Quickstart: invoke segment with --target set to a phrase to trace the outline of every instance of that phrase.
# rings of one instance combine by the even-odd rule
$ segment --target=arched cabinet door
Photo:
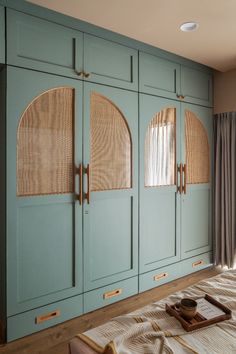
[[[138,166],[137,156],[138,146],[138,98],[136,93],[98,85],[86,83],[84,87],[85,100],[84,145],[84,163],[89,173],[89,177],[86,182],[84,191],[87,198],[84,205],[84,289],[88,291],[136,275],[138,271],[137,259],[138,247]]]
[[[76,200],[77,186],[78,182],[75,177],[76,167],[82,160],[82,90],[81,83],[68,79],[22,69],[8,67],[7,72],[9,93],[7,99],[7,206],[8,210],[7,215],[8,251],[7,264],[8,310],[8,316],[82,293],[82,208]]]
[[[140,271],[143,273],[179,260],[179,243],[180,233],[179,212],[180,196],[177,192],[177,165],[180,161],[180,149],[178,137],[180,133],[180,104],[176,102],[165,99],[144,95],[140,95],[140,220]]]
[[[183,104],[182,109],[182,152],[183,160],[186,165],[185,172],[183,175],[183,180],[186,187],[186,193],[182,193],[182,218],[181,222],[182,228],[182,239],[181,248],[182,258],[187,258],[211,250],[211,198],[211,151],[212,129],[212,110],[207,108],[188,104]]]

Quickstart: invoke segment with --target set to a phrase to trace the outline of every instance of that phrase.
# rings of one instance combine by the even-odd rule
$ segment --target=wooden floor
[[[194,284],[200,280],[208,278],[218,274],[220,270],[212,268],[210,269],[201,271],[190,275],[146,292],[132,297],[115,304],[106,307],[63,323],[54,327],[40,332],[10,343],[0,347],[0,354],[68,354],[68,343],[75,335],[105,322],[111,318],[119,315],[133,311],[141,307],[165,297],[172,293]]]

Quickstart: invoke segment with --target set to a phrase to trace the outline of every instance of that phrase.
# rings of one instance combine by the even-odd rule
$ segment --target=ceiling
[[[76,18],[92,23],[96,25],[119,33],[166,50],[204,64],[221,71],[227,71],[236,68],[236,42],[235,38],[236,30],[236,21],[235,17],[236,9],[236,0],[126,0],[30,0],[31,3],[37,4]],[[199,23],[199,29],[195,32],[181,32],[178,25],[188,21],[195,21]]]

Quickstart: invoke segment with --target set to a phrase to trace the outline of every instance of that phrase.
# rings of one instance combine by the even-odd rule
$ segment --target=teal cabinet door
[[[179,139],[180,133],[180,103],[166,99],[141,94],[140,97],[140,219],[140,272],[143,273],[174,262],[180,259],[180,195],[177,191],[177,166],[180,162],[180,143]]]
[[[77,199],[79,181],[75,178],[76,168],[82,160],[82,84],[74,80],[58,77],[51,75],[18,68],[8,67],[7,72],[7,210],[7,315],[11,316],[21,312],[54,302],[81,293],[82,289],[82,208]]]
[[[4,7],[0,6],[0,63],[5,63],[5,11]]]
[[[123,88],[133,90],[138,90],[138,51],[128,47],[90,35],[86,34],[84,36],[84,64],[85,80]]]
[[[84,113],[84,163],[87,170],[87,179],[85,174],[84,189],[86,198],[84,206],[84,290],[88,291],[100,287],[137,275],[138,269],[138,167],[138,97],[136,93],[85,82],[84,93],[85,100]]]
[[[83,35],[82,33],[51,22],[10,9],[7,9],[7,63],[13,65],[51,73],[69,77],[80,78],[78,74],[82,71],[83,61]]]
[[[182,235],[181,246],[181,258],[188,258],[211,250],[211,197],[211,176],[212,134],[212,110],[209,108],[201,107],[189,104],[182,104],[182,127],[183,131],[182,138],[182,158],[185,163],[183,177],[184,185],[182,197],[181,214]]]
[[[161,96],[168,98],[176,99],[180,92],[180,65],[171,61],[145,53],[141,52],[139,54],[139,72],[140,88],[140,92]]]
[[[184,101],[193,103],[205,106],[213,106],[212,97],[212,75],[206,72],[204,72],[188,67],[181,65],[181,94]]]

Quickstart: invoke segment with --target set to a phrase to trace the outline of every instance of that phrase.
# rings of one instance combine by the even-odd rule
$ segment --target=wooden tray
[[[166,304],[166,312],[172,316],[174,316],[180,322],[182,326],[187,332],[205,327],[218,322],[226,320],[231,318],[231,310],[210,296],[210,295],[206,294],[204,297],[206,300],[223,311],[224,313],[226,313],[208,320],[204,317],[198,313],[197,313],[193,319],[189,320],[183,318],[178,310],[176,310],[176,304],[170,305]]]

